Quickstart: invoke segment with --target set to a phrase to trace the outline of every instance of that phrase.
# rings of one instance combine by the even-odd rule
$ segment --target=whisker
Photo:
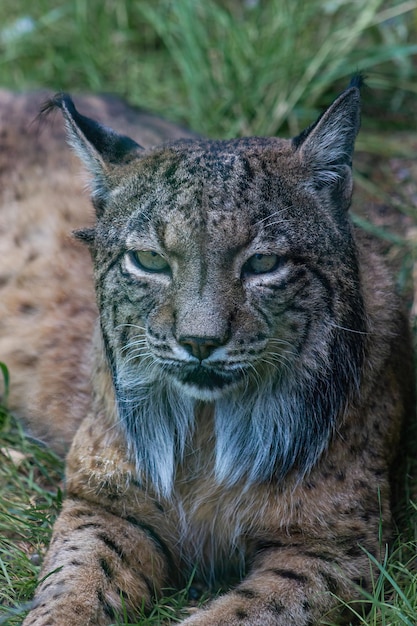
[[[286,211],[286,209],[284,208],[279,210],[278,210],[255,222],[253,226],[255,227],[270,219],[279,215]]]
[[[276,352],[269,351],[264,354],[270,358],[273,358],[278,359],[283,358],[290,359],[290,357],[297,358],[299,357],[299,353],[287,349],[277,352]]]
[[[272,367],[277,368],[277,364],[278,364],[288,369],[293,365],[294,360],[289,356],[295,357],[299,356],[297,354],[286,351],[281,353],[274,353],[268,352],[260,361],[270,364]]]
[[[257,388],[258,392],[258,394],[261,390],[261,375],[260,373],[252,363],[248,363],[248,365],[254,373],[254,377],[253,378]],[[246,385],[245,390],[246,392],[248,384]]]
[[[139,353],[144,351],[148,351],[151,352],[151,351],[148,345],[144,344],[132,343],[134,344],[128,344],[122,348],[121,352],[124,353],[135,352]]]
[[[144,341],[136,340],[134,341],[128,342],[124,347],[123,345],[122,352],[137,348],[140,349],[146,348],[149,349],[149,347],[147,341]]]
[[[144,332],[146,332],[146,328],[132,323],[122,323],[115,327],[116,331],[117,330],[127,327],[135,328]]]
[[[278,220],[280,221],[269,222],[271,223],[265,224],[265,228],[270,228],[271,226],[278,225],[283,223],[283,220]]]
[[[366,331],[362,331],[345,327],[335,323],[336,322],[331,322],[328,324],[334,328],[357,334],[366,335],[370,334]]]
[[[154,355],[151,353],[144,353],[140,354],[133,354],[129,356],[126,360],[126,364],[128,364],[135,360],[140,358],[140,363],[142,367],[146,364],[146,360],[153,359],[151,360],[155,361]]]

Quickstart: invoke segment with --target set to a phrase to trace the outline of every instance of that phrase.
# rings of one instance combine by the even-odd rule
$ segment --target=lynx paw
[[[301,615],[296,619],[285,609],[281,603],[272,601],[266,606],[261,606],[254,604],[249,608],[240,603],[234,598],[227,598],[225,597],[204,609],[201,609],[181,623],[185,626],[307,626],[312,623]]]

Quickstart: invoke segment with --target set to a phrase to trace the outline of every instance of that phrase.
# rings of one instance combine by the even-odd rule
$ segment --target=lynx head
[[[181,461],[201,403],[213,403],[215,415],[213,470],[217,479],[230,484],[282,478],[291,471],[301,476],[311,469],[327,445],[338,419],[360,383],[365,323],[355,248],[348,215],[351,193],[351,162],[354,142],[359,126],[359,89],[355,83],[336,100],[319,120],[295,139],[254,138],[224,141],[178,141],[148,150],[79,114],[68,96],[57,96],[51,104],[62,108],[70,141],[92,176],[92,195],[97,215],[96,227],[77,234],[89,244],[94,262],[97,296],[104,344],[115,387],[120,421],[140,473],[148,477],[157,491],[170,495],[177,465]]]

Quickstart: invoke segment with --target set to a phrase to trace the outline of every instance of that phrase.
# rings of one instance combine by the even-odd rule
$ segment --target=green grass
[[[417,545],[415,541],[403,542],[399,537],[389,553],[386,549],[386,555],[383,563],[379,563],[373,556],[369,554],[370,567],[374,564],[374,571],[378,572],[378,576],[373,575],[373,587],[371,592],[361,591],[364,601],[360,604],[353,604],[349,605],[361,626],[415,626],[417,611],[417,579],[415,559]]]
[[[43,449],[26,439],[13,418],[3,409],[0,416],[0,580],[0,625],[9,614],[19,613],[19,606],[24,604],[33,595],[39,570],[40,556],[44,551],[50,537],[51,528],[61,502],[61,492],[59,488],[62,478],[63,464],[49,450]],[[20,619],[8,623],[21,623]]]
[[[374,90],[373,101],[380,111],[389,109],[395,117],[416,89],[416,0],[385,2],[381,0],[313,0],[302,2],[287,0],[265,0],[249,3],[242,0],[117,0],[36,0],[3,0],[0,4],[0,81],[2,85],[20,89],[49,86],[53,89],[116,92],[134,104],[146,107],[189,125],[199,132],[224,137],[252,134],[296,133],[303,128],[357,70],[365,71]]]
[[[372,154],[411,156],[415,149],[385,131],[416,127],[415,96],[417,89],[417,0],[396,1],[364,0],[262,0],[250,3],[239,0],[44,0],[0,0],[0,86],[20,90],[48,87],[53,90],[117,93],[132,103],[188,125],[201,133],[221,137],[256,134],[297,133],[346,85],[351,75],[361,69],[368,77],[364,100],[367,131],[361,133],[357,147]],[[26,439],[6,409],[0,409],[0,623],[19,624],[35,587],[39,568],[61,500],[62,464],[53,454]],[[360,622],[369,626],[415,626],[417,612],[416,517],[410,510],[407,534],[397,538],[394,548],[381,566],[371,594],[366,597],[370,613]],[[405,258],[401,281],[406,284],[417,255],[402,236],[358,218],[363,226],[399,249]],[[186,591],[172,596],[169,591],[143,624],[158,624],[179,619],[187,598]],[[365,175],[357,177],[357,183],[383,202],[392,200]],[[396,195],[397,209],[417,226],[416,210]],[[7,380],[7,371],[0,365]]]

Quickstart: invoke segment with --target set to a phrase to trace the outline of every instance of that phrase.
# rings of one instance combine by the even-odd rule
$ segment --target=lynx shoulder
[[[68,279],[70,288],[57,333],[41,326],[42,336],[25,337],[22,348],[37,354],[36,340],[54,344],[56,369],[68,385],[50,393],[58,425],[66,422],[69,409],[79,426],[67,459],[67,494],[43,567],[41,583],[24,626],[108,625],[121,613],[134,620],[137,609],[150,606],[165,587],[184,586],[193,572],[197,583],[211,587],[231,585],[230,590],[185,620],[187,626],[311,626],[333,620],[340,625],[351,619],[346,606],[371,584],[368,553],[379,557],[380,541],[389,539],[391,519],[391,477],[404,416],[413,409],[411,352],[407,321],[388,272],[372,241],[352,226],[349,215],[352,188],[351,159],[359,122],[360,97],[358,85],[352,84],[311,127],[294,139],[254,138],[224,141],[179,138],[148,149],[79,113],[68,95],[55,96],[48,107],[62,110],[69,141],[90,174],[95,221],[78,229],[75,236],[90,252],[99,320],[91,347],[88,342],[94,313],[88,265],[83,252],[75,248],[52,268],[38,267],[40,272],[57,270],[57,278],[46,281],[52,297],[58,301]],[[40,245],[53,247],[58,258],[68,243],[61,226],[51,233],[40,230],[44,221],[59,219],[49,203],[27,229],[19,245],[23,266]],[[42,310],[29,311],[33,299],[16,284],[13,290],[20,313],[42,320]],[[68,214],[76,215],[77,227],[82,221],[76,192],[55,199],[56,206],[68,203]],[[15,357],[12,366],[26,375],[42,364],[42,355],[33,360]],[[65,349],[80,373],[71,381],[65,369]],[[43,281],[33,265],[33,286]],[[21,229],[14,216],[9,214],[10,228]],[[81,323],[74,323],[78,305]],[[70,436],[64,428],[57,438]]]

